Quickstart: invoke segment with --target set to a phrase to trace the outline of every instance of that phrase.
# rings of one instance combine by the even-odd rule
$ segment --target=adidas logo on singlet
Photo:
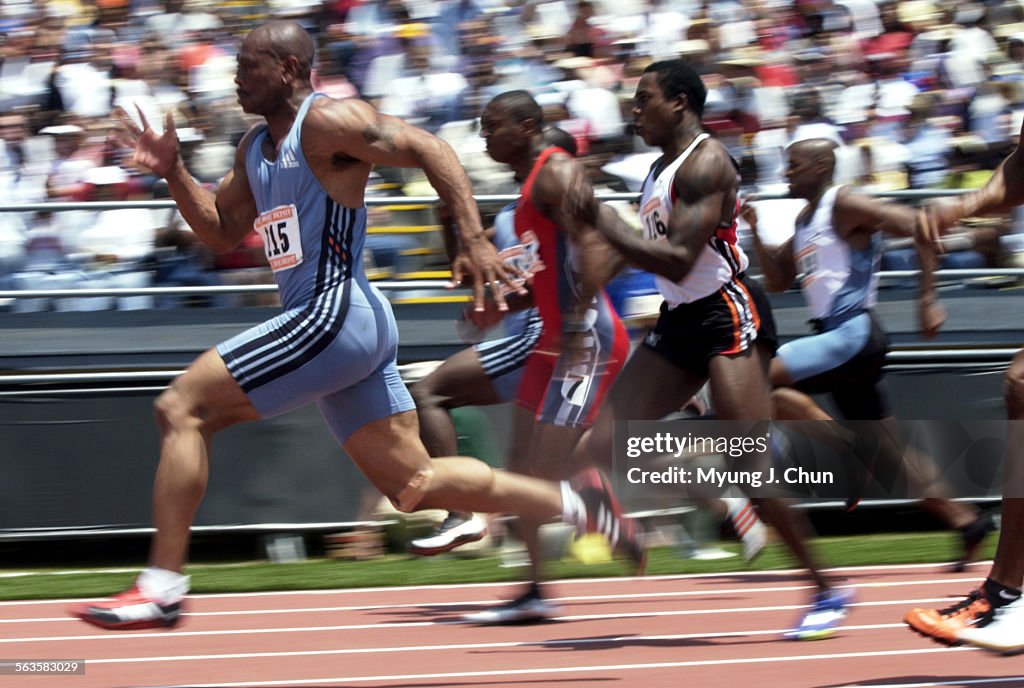
[[[283,154],[281,159],[280,166],[283,168],[298,168],[298,163],[293,152],[290,150],[286,150]]]

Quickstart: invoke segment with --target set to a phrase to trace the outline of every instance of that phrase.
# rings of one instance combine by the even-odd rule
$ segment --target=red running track
[[[784,641],[779,635],[793,624],[811,593],[804,578],[796,571],[557,581],[547,589],[563,611],[555,622],[507,627],[479,627],[459,623],[460,615],[506,599],[518,591],[510,584],[439,586],[192,596],[184,622],[172,631],[105,632],[65,616],[70,601],[0,602],[0,657],[5,659],[85,659],[85,676],[0,676],[0,687],[103,688],[170,686],[338,686],[547,688],[551,687],[740,688],[745,683],[762,688],[929,687],[1024,688],[1024,658],[1004,658],[973,649],[940,647],[908,631],[899,620],[911,606],[937,606],[968,593],[989,568],[978,563],[962,574],[952,574],[937,566],[888,566],[833,569],[859,592],[848,621],[833,638],[815,642]]]

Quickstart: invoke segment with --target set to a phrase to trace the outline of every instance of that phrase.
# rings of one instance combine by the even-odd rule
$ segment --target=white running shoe
[[[478,514],[470,514],[468,518],[462,513],[449,513],[442,523],[426,537],[410,540],[408,548],[408,552],[422,556],[430,556],[450,551],[462,545],[481,540],[487,533],[487,527],[486,520]]]
[[[956,632],[956,640],[1009,656],[1024,652],[1024,597],[1019,597],[1014,601],[1000,607],[992,608],[990,619],[982,617],[976,625],[968,626]]]
[[[532,589],[520,597],[507,603],[475,613],[465,615],[461,617],[462,622],[483,625],[496,625],[538,622],[550,620],[562,613],[559,607],[541,597]]]

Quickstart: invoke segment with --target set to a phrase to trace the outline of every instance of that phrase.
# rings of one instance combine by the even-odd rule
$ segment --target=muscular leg
[[[548,480],[565,480],[575,473],[569,459],[583,432],[583,428],[561,426],[549,423],[540,423],[536,425],[529,445],[524,473]]]
[[[971,505],[953,500],[949,486],[941,477],[937,465],[932,457],[900,441],[895,418],[890,417],[880,421],[881,426],[894,441],[895,448],[900,454],[907,469],[908,481],[908,489],[911,495],[920,494],[922,498],[921,507],[929,513],[952,529],[963,529],[979,518],[980,513],[978,509]]]
[[[458,454],[457,437],[450,413],[454,409],[473,405],[480,406],[497,404],[502,402],[481,365],[479,355],[475,349],[467,348],[451,356],[425,378],[411,387],[410,392],[415,402],[419,418],[421,439],[431,457],[454,456]],[[451,511],[449,515],[464,519],[472,518],[469,512]]]
[[[614,460],[613,451],[614,423],[618,420],[658,420],[675,411],[704,385],[705,379],[677,367],[650,349],[640,345],[632,354],[614,383],[592,427],[576,446],[572,461],[574,465],[592,464],[612,473]]]
[[[904,616],[904,620],[914,631],[946,644],[966,643],[1004,654],[1016,654],[1024,651],[1024,611],[1022,607],[1021,588],[1024,583],[1024,550],[1021,546],[1021,539],[1024,535],[1024,497],[1021,493],[1024,482],[1023,448],[1024,434],[1024,350],[1016,354],[1004,379],[1004,393],[1009,423],[1004,470],[1003,503],[1003,522],[994,562],[988,577],[978,589],[958,604],[942,609],[914,608]]]
[[[419,429],[415,412],[408,411],[372,422],[354,432],[344,444],[344,449],[372,483],[385,495],[394,499],[422,472],[432,468],[433,474],[416,508],[451,508],[468,511],[512,513],[539,523],[554,519],[562,514],[562,500],[559,484],[493,469],[482,461],[466,457],[454,457],[431,459],[419,438]]]
[[[770,386],[768,381],[769,355],[760,345],[742,354],[730,356],[714,356],[710,365],[711,394],[716,416],[721,420],[740,419],[770,419],[772,411]],[[813,580],[820,590],[827,590],[829,586],[827,579],[823,576],[806,543],[806,539],[810,529],[805,517],[790,508],[785,500],[777,498],[751,498],[763,519],[774,527],[792,553],[810,573]]]
[[[153,519],[156,531],[151,543],[149,565],[136,579],[135,585],[107,602],[82,604],[72,608],[71,613],[86,622],[107,629],[124,630],[175,626],[181,618],[182,598],[188,591],[188,576],[181,575],[188,553],[190,528],[207,486],[210,443],[214,433],[239,422],[257,419],[259,414],[230,374],[217,351],[212,349],[202,354],[155,402],[155,413],[161,438],[161,453],[153,490]]]
[[[1002,507],[1002,521],[998,545],[990,578],[1005,586],[1020,589],[1024,583],[1024,497],[1024,350],[1016,354],[1004,378],[1004,394],[1009,424],[1006,455],[1004,461],[1004,493]]]
[[[548,480],[561,480],[569,478],[573,473],[571,469],[570,456],[582,432],[582,428],[560,426],[549,423],[541,423],[536,425],[531,437],[524,461],[518,463],[522,473],[539,477]],[[535,583],[543,580],[543,555],[539,534],[539,527],[544,523],[521,519],[519,534],[526,546],[529,557],[531,578]],[[532,415],[522,409],[517,408],[517,412]]]
[[[421,438],[430,456],[437,457],[458,455],[456,434],[450,415],[451,410],[468,406],[484,406],[498,404],[502,402],[481,365],[477,352],[471,348],[459,352],[450,357],[429,375],[411,387],[410,391],[415,401],[419,418]]]
[[[536,425],[535,414],[517,405],[512,405],[512,424],[510,442],[506,453],[505,462],[506,468],[513,472],[528,475],[532,473],[530,467],[532,463],[530,453],[534,429]]]
[[[989,577],[1005,586],[1021,589],[1024,585],[1024,549],[1019,538],[1024,536],[1024,497],[1003,498],[1000,535],[992,569]],[[1024,433],[1017,433],[1022,441],[1024,439]]]
[[[190,528],[207,486],[210,441],[215,432],[240,422],[258,419],[259,415],[228,371],[215,349],[203,353],[155,402],[155,411],[161,438],[161,454],[153,491],[153,519],[156,530],[151,546],[150,565],[180,573],[187,556]]]
[[[878,442],[879,460],[875,467],[884,471],[883,484],[888,485],[903,471],[908,480],[907,489],[909,494],[922,496],[922,508],[953,529],[962,529],[974,522],[980,515],[976,508],[952,500],[947,487],[941,479],[933,459],[901,441],[896,419],[890,416],[877,421],[864,421],[859,423],[863,430],[873,433]],[[802,433],[824,444],[840,455],[846,454],[854,447],[858,433],[844,427],[828,414],[807,394],[791,387],[793,381],[779,358],[772,361],[771,374],[773,385],[772,400],[776,418],[780,420],[809,421],[786,424]]]
[[[720,497],[702,497],[697,500],[700,506],[716,514],[720,519],[724,520],[728,515],[728,504]]]
[[[794,388],[794,382],[781,360],[777,358],[772,360],[770,368],[770,378],[772,386],[772,403],[774,416],[777,420],[802,421],[835,421],[810,396]],[[812,422],[789,426],[828,446],[838,453],[846,452],[854,445],[855,437],[854,433],[835,422],[818,423]]]
[[[761,346],[756,346],[743,353],[729,356],[713,356],[709,366],[712,404],[717,420],[767,420],[771,418],[770,388],[767,379],[769,355]]]
[[[535,424],[534,414],[518,406],[513,405],[510,438],[505,457],[505,468],[513,473],[525,475],[530,475],[529,449]],[[523,539],[522,528],[516,519],[511,519],[506,522],[507,532],[516,538]]]
[[[827,446],[841,456],[855,448],[858,436],[855,431],[842,425],[820,407],[808,394],[790,387],[776,387],[772,392],[772,403],[774,416],[777,420],[784,421],[785,425]],[[876,436],[881,440],[881,433],[875,432]],[[772,364],[774,370],[778,360]],[[863,422],[867,424],[872,424],[871,420]]]

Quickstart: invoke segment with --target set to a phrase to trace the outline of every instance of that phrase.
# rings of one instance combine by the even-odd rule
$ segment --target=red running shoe
[[[635,520],[625,516],[609,482],[602,472],[594,467],[582,471],[572,478],[570,486],[580,499],[584,508],[582,513],[578,516],[577,530],[579,534],[588,533],[599,533],[605,537],[613,551],[624,554],[632,561],[636,575],[642,575],[646,565],[646,551],[639,539],[637,526]]]
[[[110,601],[82,604],[71,609],[71,614],[88,623],[109,630],[133,630],[176,626],[180,619],[182,610],[181,602],[165,605],[157,602],[143,595],[136,585],[115,596]]]

